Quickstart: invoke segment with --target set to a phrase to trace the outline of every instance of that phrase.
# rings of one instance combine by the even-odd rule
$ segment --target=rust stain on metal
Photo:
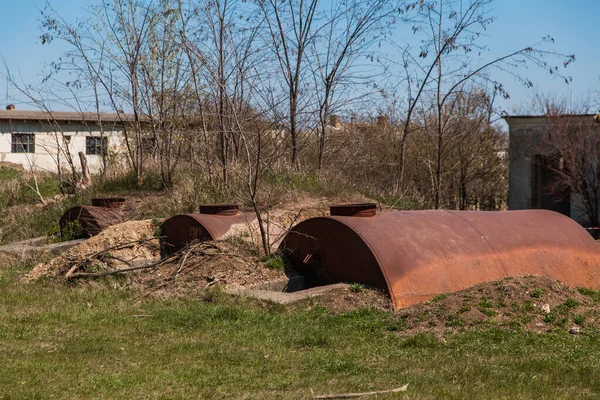
[[[438,294],[460,290],[476,284],[509,276],[532,275],[546,276],[576,287],[580,286],[600,289],[600,251],[596,243],[587,232],[571,219],[555,212],[543,210],[492,212],[464,211],[397,211],[380,213],[370,218],[361,218],[339,215],[309,219],[295,226],[284,239],[281,246],[290,252],[293,266],[304,275],[309,284],[326,284],[340,282],[358,282],[387,290],[396,308],[403,307],[431,298]],[[308,255],[312,255],[307,263],[303,262]]]
[[[123,214],[119,209],[103,207],[89,206],[78,206],[69,209],[63,214],[59,221],[59,227],[62,233],[69,223],[78,222],[82,229],[84,237],[88,238],[95,235],[110,226],[123,222]]]
[[[215,240],[223,236],[233,225],[248,222],[254,218],[254,214],[246,214],[240,213],[237,205],[221,205],[206,205],[200,206],[201,213],[176,215],[164,221],[160,227],[161,233],[165,238],[162,242],[163,251],[172,252],[180,250],[192,241],[206,241]]]

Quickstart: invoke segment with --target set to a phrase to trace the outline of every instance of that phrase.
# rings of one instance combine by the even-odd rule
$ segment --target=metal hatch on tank
[[[506,211],[394,211],[377,213],[375,204],[353,204],[331,207],[331,216],[312,218],[295,225],[282,242],[280,249],[290,255],[292,267],[304,276],[309,286],[342,282],[357,282],[386,290],[396,308],[406,307],[417,302],[427,300],[439,294],[453,292],[484,282],[509,276],[536,275],[550,277],[575,287],[600,288],[600,257],[598,245],[584,229],[571,219],[555,212],[544,210]]]

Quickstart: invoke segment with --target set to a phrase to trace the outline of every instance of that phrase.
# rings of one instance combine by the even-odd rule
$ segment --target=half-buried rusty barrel
[[[61,231],[61,236],[65,235],[65,229],[71,224],[76,223],[79,227],[70,227],[71,235],[81,227],[81,233],[84,238],[88,238],[96,235],[108,227],[119,223],[123,222],[123,214],[119,209],[103,207],[89,206],[77,206],[69,209],[64,213],[59,221],[59,227]]]
[[[177,215],[165,220],[160,227],[162,239],[161,244],[162,251],[167,254],[178,251],[191,242],[196,241],[206,241],[215,240],[223,236],[234,225],[247,222],[252,219],[251,215],[240,213],[238,205],[229,204],[218,204],[214,205],[204,205],[200,206],[200,213]]]
[[[375,204],[332,206],[332,216],[308,219],[293,227],[283,240],[280,249],[289,253],[292,266],[304,276],[309,286],[339,282],[356,282],[387,290],[396,309],[442,294],[457,291],[480,283],[510,276],[537,275],[559,280],[574,287],[600,288],[600,251],[597,244],[587,232],[571,219],[558,213],[545,210],[483,212],[478,211],[398,211],[375,213]]]

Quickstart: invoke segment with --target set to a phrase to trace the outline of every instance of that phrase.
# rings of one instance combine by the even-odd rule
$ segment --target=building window
[[[35,138],[34,134],[12,134],[11,145],[11,153],[35,153]]]
[[[88,136],[86,139],[86,155],[102,155],[107,147],[106,145],[107,143],[106,138]]]

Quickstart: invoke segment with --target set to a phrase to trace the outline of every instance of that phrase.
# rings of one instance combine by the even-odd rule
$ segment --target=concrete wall
[[[543,144],[541,138],[547,131],[548,127],[547,122],[544,118],[529,118],[525,119],[507,119],[509,126],[509,192],[508,201],[509,209],[517,210],[528,209],[532,208],[533,162],[535,155],[543,151]]]
[[[509,117],[505,119],[509,126],[509,190],[508,203],[509,209],[514,210],[530,209],[534,208],[534,164],[536,155],[550,155],[550,146],[543,140],[549,129],[548,119],[544,117]],[[588,224],[588,219],[578,195],[571,194],[570,199],[571,204],[570,211],[570,217],[582,224]]]
[[[76,166],[80,166],[78,154],[81,150],[85,155],[86,147],[86,136],[93,136],[100,137],[100,130],[97,126],[66,122],[61,125],[62,132],[55,132],[55,128],[43,123],[22,121],[18,122],[0,121],[0,161],[4,161],[23,165],[27,169],[32,169],[53,172],[58,172],[58,162],[65,168],[69,168],[66,159],[66,148],[60,149],[58,143],[63,147],[61,135],[71,136],[68,146],[68,150]],[[108,142],[108,155],[116,162],[123,162],[124,145],[121,131],[112,128],[108,131],[105,127],[104,134]],[[11,153],[12,133],[35,134],[35,153]],[[102,155],[86,155],[91,173],[95,173],[100,171],[102,164]]]

